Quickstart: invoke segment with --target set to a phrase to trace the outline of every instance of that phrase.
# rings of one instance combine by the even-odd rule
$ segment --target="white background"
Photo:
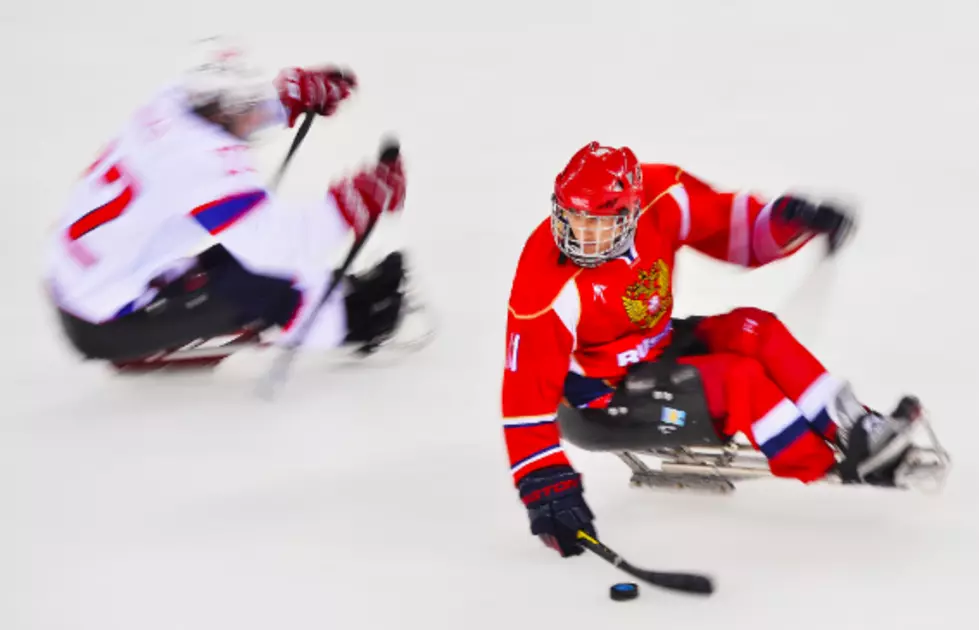
[[[978,343],[974,337],[977,113],[977,10],[974,2],[706,0],[424,2],[76,1],[33,0],[0,7],[2,186],[4,368],[0,417],[0,626],[6,630],[217,630],[359,628],[874,628],[967,627],[973,617],[977,554],[975,441]],[[957,464],[943,497],[772,482],[747,483],[731,498],[654,493],[627,488],[628,470],[614,457],[571,452],[582,473],[601,537],[639,565],[710,572],[719,586],[710,600],[645,589],[634,603],[610,602],[607,587],[625,576],[592,555],[564,561],[534,540],[509,479],[498,414],[506,298],[516,257],[528,233],[548,212],[552,179],[576,149],[590,140],[631,145],[644,161],[674,162],[718,185],[774,192],[788,186],[857,202],[862,231],[834,265],[815,269],[817,250],[751,275],[691,255],[680,258],[677,313],[711,312],[744,303],[775,309],[834,372],[851,380],[868,403],[887,409],[906,390],[921,395]],[[183,68],[187,41],[219,31],[243,35],[270,74],[285,64],[346,63],[361,76],[362,93],[333,119],[317,121],[282,189],[290,197],[321,195],[328,180],[374,154],[379,137],[392,130],[402,138],[409,176],[406,237],[444,324],[438,342],[401,365],[340,370],[314,358],[302,362],[277,402],[261,402],[253,391],[271,355],[237,357],[210,376],[119,379],[100,366],[80,363],[63,343],[40,288],[41,244],[69,185],[133,108]],[[291,138],[283,131],[258,148],[270,173]]]

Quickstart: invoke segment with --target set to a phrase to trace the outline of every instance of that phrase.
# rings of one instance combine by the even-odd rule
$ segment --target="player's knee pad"
[[[740,321],[740,336],[739,343],[743,348],[742,354],[749,356],[758,356],[767,339],[773,334],[785,329],[778,317],[772,313],[761,309],[750,307],[742,307],[732,312]]]
[[[369,342],[393,332],[398,323],[404,298],[402,287],[405,276],[402,255],[395,251],[374,267],[362,274],[348,276],[345,300],[348,330],[347,342]]]
[[[269,325],[286,326],[293,317],[300,304],[301,298],[300,293],[289,280],[251,273],[236,263],[218,270],[212,270],[208,275],[209,291],[211,295],[233,306],[242,322],[262,321]]]
[[[786,329],[777,316],[768,311],[752,307],[740,307],[720,316],[709,318],[700,326],[700,331],[708,340],[710,346],[713,351],[732,352],[740,355],[753,357],[758,355],[767,338],[774,333]]]
[[[736,317],[744,321],[753,321],[761,325],[765,325],[779,320],[774,313],[755,307],[739,307],[730,311],[729,316]]]

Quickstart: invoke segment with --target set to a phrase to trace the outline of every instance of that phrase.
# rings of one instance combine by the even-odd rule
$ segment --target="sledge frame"
[[[161,350],[144,356],[110,361],[115,371],[123,373],[141,373],[169,369],[213,369],[223,361],[242,350],[266,349],[272,348],[281,331],[261,321],[255,321],[241,329],[212,337],[194,339],[176,348]],[[422,300],[417,287],[410,283],[410,278],[406,271],[406,286],[404,302],[394,333],[379,342],[370,354],[396,359],[425,348],[435,337],[438,331],[436,315],[426,301]],[[353,347],[340,346],[325,354],[337,354],[362,360],[367,356]]]
[[[559,422],[569,431],[566,435],[570,442],[586,450],[613,453],[631,470],[630,485],[634,487],[664,490],[685,490],[726,495],[733,493],[739,483],[762,479],[778,479],[771,471],[766,457],[740,433],[725,440],[715,434],[707,434],[701,426],[689,434],[689,442],[675,443],[684,432],[662,435],[661,439],[669,444],[657,445],[654,437],[646,444],[637,444],[636,448],[609,448],[590,441],[594,434],[590,433],[596,426],[593,418],[573,413],[566,407],[558,414]],[[919,490],[929,494],[937,494],[942,491],[951,468],[951,458],[938,439],[925,412],[898,439],[912,450],[898,469],[894,488]],[[842,480],[835,474],[829,474],[817,483],[843,484]],[[924,433],[926,446],[915,444],[914,439],[916,433]],[[599,436],[607,445],[611,440],[605,436]],[[842,453],[836,450],[837,461],[842,460]]]

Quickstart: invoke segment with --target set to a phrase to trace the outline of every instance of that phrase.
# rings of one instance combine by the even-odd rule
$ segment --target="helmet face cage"
[[[551,231],[557,246],[565,256],[579,266],[594,267],[623,254],[632,246],[639,210],[638,206],[630,208],[624,207],[615,215],[597,215],[561,206],[556,197],[552,197]]]

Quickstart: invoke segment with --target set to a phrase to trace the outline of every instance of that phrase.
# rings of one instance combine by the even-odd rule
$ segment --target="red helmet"
[[[629,147],[615,148],[601,146],[596,142],[592,142],[578,150],[555,180],[551,227],[557,246],[570,260],[582,266],[596,266],[625,252],[631,246],[642,201],[642,174],[639,161]]]

